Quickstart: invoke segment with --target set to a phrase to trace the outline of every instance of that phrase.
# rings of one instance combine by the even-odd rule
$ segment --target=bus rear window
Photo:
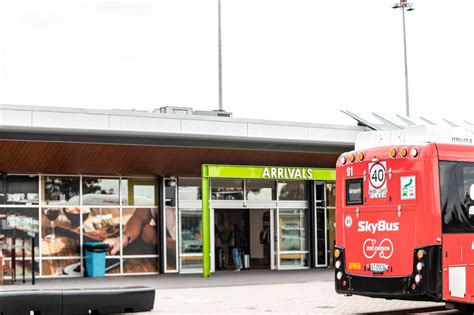
[[[443,222],[443,233],[474,233],[474,196],[471,195],[471,186],[474,185],[474,163],[444,161],[440,161],[439,165],[440,173],[440,190],[441,206]]]
[[[362,178],[359,178],[355,179],[347,179],[346,182],[346,205],[358,205],[363,204],[363,180]]]

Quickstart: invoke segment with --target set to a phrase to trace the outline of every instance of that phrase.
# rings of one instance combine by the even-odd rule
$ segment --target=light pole
[[[408,3],[407,0],[400,0],[400,2],[393,5],[392,8],[395,9],[401,9],[402,13],[403,27],[403,34],[404,50],[404,54],[405,76],[405,83],[406,103],[406,116],[409,116],[409,97],[408,76],[407,55],[406,35],[405,18],[405,11],[413,11],[414,9],[412,3]]]
[[[222,44],[221,23],[221,0],[218,0],[218,80],[219,102],[219,111],[223,111],[223,102],[222,83]]]

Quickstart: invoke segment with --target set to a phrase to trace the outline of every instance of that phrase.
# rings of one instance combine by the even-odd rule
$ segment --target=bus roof
[[[469,131],[462,128],[418,125],[416,126],[407,126],[404,130],[390,131],[375,131],[363,132],[358,135],[356,140],[355,147],[356,150],[361,150],[375,147],[384,146],[404,144],[438,143],[443,144],[455,144],[474,145],[474,135]]]

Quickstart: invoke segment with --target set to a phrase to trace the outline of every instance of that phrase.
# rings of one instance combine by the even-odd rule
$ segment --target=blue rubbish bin
[[[105,273],[106,257],[106,252],[110,249],[109,245],[101,242],[85,242],[83,247],[85,256],[85,275],[88,277],[104,277]]]

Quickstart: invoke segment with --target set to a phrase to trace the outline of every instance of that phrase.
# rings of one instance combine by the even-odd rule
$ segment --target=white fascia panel
[[[359,130],[347,130],[341,129],[319,128],[309,128],[309,141],[328,142],[354,143],[357,137],[360,132]]]
[[[0,109],[0,125],[5,126],[3,125],[16,126],[31,126],[32,118],[32,111],[28,110],[18,110]]]
[[[300,126],[275,125],[267,124],[256,124],[248,123],[248,137],[265,138],[281,139],[304,140],[308,140],[308,128]]]
[[[59,112],[54,112],[50,111],[46,112],[40,111],[35,111],[33,114],[33,127],[63,128],[72,129],[109,129],[109,116],[106,115],[83,113]]]
[[[204,120],[191,120],[182,119],[182,134],[199,134],[203,135],[224,136],[228,136],[247,137],[247,124],[245,123],[224,122]]]
[[[122,130],[140,132],[152,132],[175,133],[180,133],[180,119],[175,119],[153,118],[132,116],[128,116],[110,115],[110,130]]]

